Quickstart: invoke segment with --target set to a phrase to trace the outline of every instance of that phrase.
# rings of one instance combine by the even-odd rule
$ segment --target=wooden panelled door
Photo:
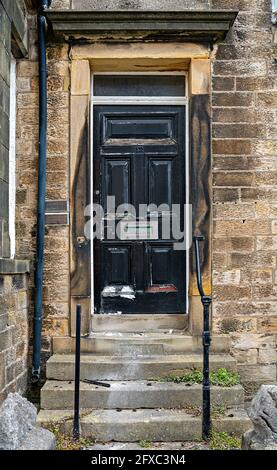
[[[94,202],[103,206],[102,222],[103,226],[102,235],[94,240],[95,313],[152,314],[159,313],[184,313],[186,309],[186,251],[175,250],[172,229],[165,239],[162,227],[162,218],[171,220],[173,216],[172,206],[180,203],[181,227],[184,222],[185,187],[185,106],[127,105],[94,105]],[[139,208],[140,204],[160,206],[165,203],[170,210],[149,210],[140,218]],[[114,196],[115,208],[107,207],[107,196]],[[136,212],[125,211],[125,204],[132,204]],[[110,239],[111,227],[116,229],[115,239]]]

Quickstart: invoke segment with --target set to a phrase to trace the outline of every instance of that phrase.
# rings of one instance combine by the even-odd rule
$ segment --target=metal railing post
[[[75,360],[75,379],[74,402],[74,412],[73,433],[73,438],[77,440],[80,438],[80,366],[81,344],[81,306],[77,304],[76,313],[76,337]]]
[[[203,374],[202,397],[202,436],[204,440],[208,440],[211,433],[211,411],[210,388],[209,352],[211,343],[210,326],[210,306],[212,302],[212,298],[206,295],[203,289],[200,257],[199,242],[204,240],[204,236],[194,236],[196,268],[197,282],[203,308],[203,333],[202,337],[203,341]]]
[[[210,436],[211,430],[211,413],[210,390],[210,384],[209,357],[209,352],[211,341],[209,325],[209,311],[210,305],[212,301],[211,297],[205,296],[201,299],[203,306],[203,321],[204,325],[203,332],[203,410],[202,433],[203,439],[207,440]]]

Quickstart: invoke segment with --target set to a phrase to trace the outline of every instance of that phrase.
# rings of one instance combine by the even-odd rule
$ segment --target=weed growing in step
[[[152,442],[144,440],[142,440],[139,442],[139,446],[142,448],[151,448],[152,446]]]
[[[92,440],[84,439],[86,438],[81,438],[78,440],[73,439],[72,435],[70,435],[64,430],[66,421],[57,422],[49,422],[44,427],[54,434],[56,439],[56,450],[67,451],[78,451],[82,450],[92,444]]]
[[[184,409],[186,413],[194,417],[197,417],[201,415],[202,413],[202,408],[200,406],[192,405],[185,405]]]
[[[225,387],[229,387],[234,386],[240,383],[240,377],[238,373],[230,371],[224,368],[220,368],[222,369],[218,369],[216,372],[212,372],[211,371],[210,378],[212,385],[215,385]]]
[[[226,413],[227,409],[225,405],[212,405],[211,414],[212,419],[219,419],[226,415]]]
[[[216,420],[220,419],[226,415],[227,409],[225,405],[212,405],[211,410],[211,418]],[[194,417],[202,416],[202,408],[201,406],[191,405],[185,405],[183,409],[186,413]]]
[[[201,371],[194,370],[193,372],[187,373],[183,375],[176,375],[174,374],[162,377],[159,381],[163,382],[186,383],[190,385],[197,384],[201,383],[203,379],[203,375]]]
[[[241,449],[241,437],[235,436],[231,434],[229,434],[225,432],[213,432],[211,438],[209,442],[209,445],[212,450],[226,450]]]
[[[236,385],[240,383],[240,378],[239,374],[228,370],[224,368],[222,368],[210,373],[210,381],[212,385],[224,387],[230,387]],[[201,384],[203,380],[203,375],[201,371],[195,370],[187,374],[181,375],[170,375],[159,379],[164,382],[185,383],[189,385],[197,384]]]

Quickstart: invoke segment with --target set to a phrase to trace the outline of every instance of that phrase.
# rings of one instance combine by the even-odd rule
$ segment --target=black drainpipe
[[[35,299],[34,322],[33,353],[33,361],[32,378],[33,382],[38,382],[40,378],[41,360],[41,339],[42,317],[43,278],[44,264],[44,249],[45,227],[45,209],[46,187],[46,166],[47,144],[47,71],[46,48],[46,30],[47,24],[44,12],[51,4],[51,0],[40,0],[38,12],[38,43],[39,65],[39,139],[38,162],[38,194],[37,217],[37,231],[36,254],[35,285]]]

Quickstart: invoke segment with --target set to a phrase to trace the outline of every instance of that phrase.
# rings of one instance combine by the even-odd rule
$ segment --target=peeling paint
[[[101,296],[105,298],[110,297],[119,297],[131,300],[135,300],[135,293],[132,287],[130,286],[108,286],[103,289]]]

